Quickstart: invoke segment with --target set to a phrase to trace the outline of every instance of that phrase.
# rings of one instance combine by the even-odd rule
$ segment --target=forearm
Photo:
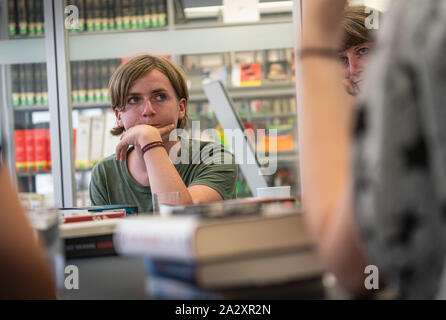
[[[356,228],[353,209],[352,184],[353,179],[351,158],[353,98],[346,93],[343,84],[342,69],[335,57],[308,56],[301,60],[300,68],[301,74],[302,106],[300,117],[301,158],[303,199],[308,226],[317,243],[319,250],[327,268],[335,274],[343,286],[356,293],[363,293],[364,268],[366,260],[362,251]],[[327,48],[331,50],[338,48],[337,28],[340,24],[340,19],[344,1],[329,1],[318,0],[305,3],[310,10],[306,16],[304,6],[304,19],[301,48]],[[323,25],[327,21],[331,22],[329,27]],[[318,15],[328,15],[327,19]],[[335,17],[339,14],[338,21]]]
[[[340,69],[335,60],[315,57],[308,57],[302,61],[301,67],[302,73],[303,110],[301,115],[302,119],[300,133],[302,154],[301,158],[303,193],[303,201],[309,211],[318,213],[310,216],[310,226],[318,236],[322,236],[328,219],[332,218],[332,214],[339,205],[339,199],[345,195],[351,180],[350,146],[351,142],[351,101],[342,86],[342,77]]]
[[[146,166],[148,175],[150,180],[150,184],[152,193],[162,192],[179,191],[182,204],[191,204],[192,200],[191,196],[186,186],[169,158],[168,154],[165,149],[161,147],[153,148],[144,153],[144,159]]]

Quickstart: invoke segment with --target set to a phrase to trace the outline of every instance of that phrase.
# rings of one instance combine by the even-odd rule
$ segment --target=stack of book
[[[66,259],[97,256],[112,255],[116,254],[112,239],[114,231],[118,221],[129,216],[137,214],[137,207],[129,205],[108,205],[104,206],[95,206],[87,207],[65,208],[59,209],[60,214],[59,217],[60,235],[64,242],[65,252]]]
[[[198,205],[172,210],[170,216],[155,216],[126,219],[119,222],[115,231],[114,240],[116,251],[122,255],[143,256],[147,273],[146,288],[149,298],[156,299],[255,299],[320,298],[324,295],[321,280],[323,269],[306,230],[303,215],[297,208],[289,205],[289,200],[268,199],[246,200],[230,200],[226,209],[223,201],[215,204]]]

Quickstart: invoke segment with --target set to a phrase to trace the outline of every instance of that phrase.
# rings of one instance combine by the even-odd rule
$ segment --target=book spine
[[[103,60],[102,62],[101,75],[101,99],[99,99],[103,102],[107,102],[109,100],[108,93],[108,83],[110,76],[110,72],[111,60]]]
[[[72,61],[70,66],[71,72],[71,76],[72,92],[71,90],[72,96],[72,102],[74,103],[78,103],[79,101],[79,89],[78,84],[79,86],[78,75],[79,71],[78,66],[78,61]]]
[[[132,10],[131,7],[131,0],[123,0],[121,1],[122,11],[122,28],[125,29],[129,29],[131,26],[131,17],[130,15]]]
[[[138,28],[138,8],[137,10],[138,1],[136,0],[130,0],[129,3],[129,10],[130,24],[130,28],[134,29]]]
[[[146,278],[145,287],[146,292],[150,299],[163,300],[178,300],[176,299],[185,300],[221,300],[225,298],[217,292],[204,290],[190,284],[170,278],[159,276],[150,276]]]
[[[157,1],[155,0],[150,0],[151,7],[152,27],[157,27],[159,26],[159,22],[158,13],[159,15]]]
[[[95,0],[94,3],[94,13],[93,20],[94,25],[93,29],[96,31],[98,31],[102,30],[102,12],[104,8],[102,7],[103,3],[101,0]]]
[[[107,6],[108,5],[108,1],[106,0],[101,0],[100,3],[100,8],[101,26],[101,30],[105,30],[103,31],[109,30],[109,14],[108,12],[109,10]]]
[[[93,31],[94,31],[94,21],[95,9],[95,5],[94,0],[87,0],[85,1],[86,23],[86,31],[90,32]]]
[[[51,170],[52,165],[51,158],[51,153],[50,136],[50,129],[48,128],[46,129],[45,130],[46,143],[47,151],[46,156],[48,168],[48,170]]]
[[[34,3],[34,10],[36,18],[35,31],[36,29],[36,35],[43,35],[44,33],[44,14],[43,9],[44,11],[43,5],[43,1],[39,0],[36,0]]]
[[[29,128],[25,130],[25,135],[26,155],[26,166],[29,172],[30,171],[34,171],[35,169],[35,140],[34,129],[30,128]]]
[[[17,10],[16,1],[14,0],[8,0],[8,32],[9,36],[13,36],[17,34],[17,26],[18,28],[17,19]]]
[[[94,101],[100,101],[102,100],[101,96],[102,92],[102,66],[104,62],[103,60],[95,60],[94,63],[93,67],[94,73]]]
[[[167,11],[166,0],[158,0],[158,25],[161,27],[165,26],[167,23]]]
[[[35,99],[35,103],[39,105],[43,105],[42,85],[41,64],[34,64],[34,85]]]
[[[196,285],[199,285],[198,279],[196,273],[197,268],[194,264],[184,263],[178,263],[177,261],[169,260],[161,260],[154,258],[144,258],[144,264],[145,270],[148,274],[156,276],[166,277],[179,280],[185,282]]]
[[[107,29],[110,30],[114,30],[116,29],[115,12],[115,0],[108,0],[106,1],[107,15],[107,21],[108,25]]]
[[[146,28],[151,28],[152,26],[152,20],[151,5],[149,1],[143,1],[143,14],[144,12],[143,19],[143,27]]]
[[[27,171],[26,158],[26,149],[25,134],[25,130],[15,130],[14,133],[15,155],[16,172],[20,172]]]
[[[94,92],[95,86],[95,76],[94,78],[95,72],[95,61],[87,61],[85,62],[86,66],[86,74],[87,76],[85,80],[86,82],[87,90],[86,97],[88,102],[93,102],[95,97],[95,90]]]
[[[79,32],[83,32],[85,31],[86,17],[85,0],[79,0],[75,2],[78,8],[79,12],[78,28],[79,27],[77,31]]]
[[[29,0],[27,1],[28,11],[28,34],[31,35],[36,35],[37,30],[36,28],[36,24],[37,14],[35,8],[35,2],[40,1],[38,0]]]
[[[72,216],[65,217],[61,218],[60,224],[61,223],[71,223],[89,221],[105,220],[106,219],[125,218],[127,213],[123,212],[119,212],[117,213],[99,213],[86,215]]]
[[[34,66],[35,65],[27,63],[29,64],[25,64],[25,71],[26,101],[26,105],[34,105],[35,103],[35,83],[34,74],[35,76],[34,70]]]
[[[120,0],[114,0],[114,5],[115,23],[115,29],[120,30],[124,29],[123,28],[123,10],[122,1]]]
[[[36,128],[35,130],[34,128],[35,150],[35,167],[36,171],[47,171],[48,169],[48,161],[47,156],[48,150],[46,132],[46,128]]]
[[[27,5],[25,0],[19,0],[18,3],[17,17],[19,26],[19,34],[22,35],[27,35],[28,31],[28,20],[27,9]]]
[[[41,70],[42,88],[42,103],[46,105],[47,103],[48,105],[48,93],[47,74],[47,70],[46,65],[47,64],[43,63],[41,65]]]
[[[85,102],[87,99],[87,76],[86,72],[87,66],[87,62],[85,61],[79,61],[78,64],[78,78],[79,98],[79,102]]]
[[[65,255],[67,259],[74,258],[88,257],[97,256],[103,256],[116,255],[113,242],[113,234],[106,234],[108,235],[90,236],[86,237],[70,238],[64,240],[65,248]]]
[[[15,64],[11,66],[12,78],[12,103],[14,107],[19,106],[20,104],[20,66],[16,64]]]
[[[193,238],[196,224],[196,220],[192,219],[179,219],[173,220],[159,218],[161,219],[154,219],[149,222],[137,221],[122,221],[117,227],[115,231],[115,244],[118,252],[124,255],[143,255],[162,258],[171,258],[185,261],[189,261],[195,258],[195,253],[193,247]]]
[[[20,64],[21,65],[18,65],[19,85],[20,92],[19,93],[19,105],[26,105],[26,85],[25,70],[25,66],[24,64]]]

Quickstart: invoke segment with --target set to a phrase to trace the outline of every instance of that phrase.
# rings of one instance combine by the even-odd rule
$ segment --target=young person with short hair
[[[118,204],[129,204],[138,206],[138,212],[152,211],[152,193],[179,191],[182,204],[200,203],[234,198],[238,167],[235,163],[233,155],[222,146],[215,143],[184,139],[176,137],[176,130],[184,128],[187,122],[187,114],[188,90],[184,74],[180,68],[167,59],[150,55],[141,55],[131,59],[119,67],[112,76],[109,83],[109,89],[112,107],[116,115],[117,125],[110,133],[122,136],[116,148],[116,153],[104,159],[93,169],[90,190],[91,202],[95,205]]]

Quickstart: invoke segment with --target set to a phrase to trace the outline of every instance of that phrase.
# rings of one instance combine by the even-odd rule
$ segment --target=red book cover
[[[126,218],[126,214],[124,210],[119,212],[113,212],[95,213],[87,214],[83,213],[75,214],[71,213],[71,214],[65,216],[65,215],[61,217],[61,223],[72,223],[76,222],[93,221],[108,219],[119,218]]]
[[[48,169],[48,163],[47,154],[48,156],[47,136],[46,129],[42,129],[38,128],[40,129],[34,129],[35,148],[34,153],[35,151],[35,165],[36,171],[47,171]]]
[[[26,162],[28,170],[29,171],[34,171],[35,169],[35,142],[34,129],[26,129],[25,131],[25,135],[26,155]]]
[[[50,129],[45,129],[46,145],[47,150],[46,153],[46,158],[47,162],[48,170],[51,170],[51,153],[50,136]]]
[[[26,151],[25,134],[25,130],[14,130],[15,155],[16,171],[21,172],[23,171],[27,171],[26,156]]]

